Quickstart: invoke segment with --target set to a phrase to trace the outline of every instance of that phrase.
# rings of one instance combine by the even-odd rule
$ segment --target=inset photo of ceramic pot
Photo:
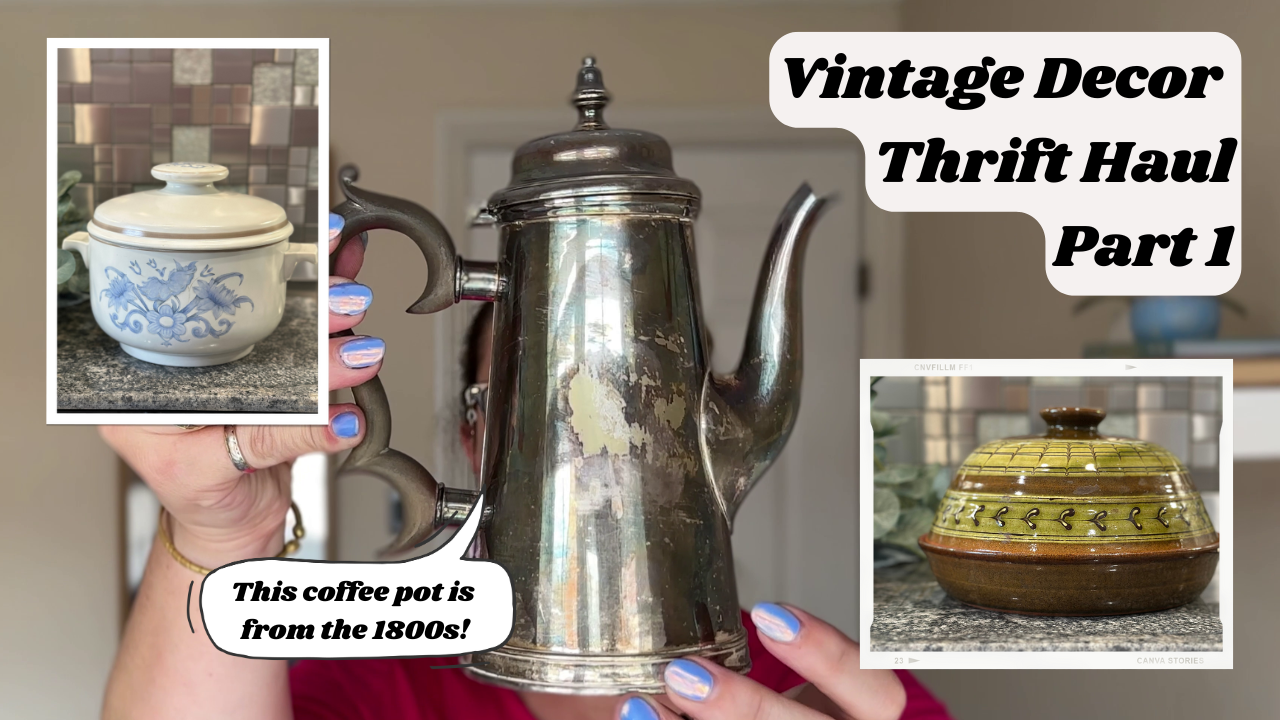
[[[263,198],[219,189],[213,184],[228,177],[227,167],[207,163],[177,162],[154,166],[151,175],[167,184],[161,188],[119,196],[99,204],[85,230],[65,238],[63,248],[79,253],[90,273],[90,300],[96,323],[130,355],[155,364],[186,367],[219,365],[243,358],[278,327],[284,311],[286,284],[299,261],[317,262],[317,244],[288,242],[294,230],[283,207]]]
[[[1071,616],[1121,615],[1171,609],[1192,602],[1207,588],[1218,562],[1219,537],[1183,461],[1164,448],[1146,441],[1102,435],[1097,430],[1106,413],[1094,408],[1056,407],[1040,411],[1048,427],[1043,435],[996,440],[977,447],[960,465],[942,499],[930,528],[918,541],[940,586],[953,598],[976,607],[1012,613]]]

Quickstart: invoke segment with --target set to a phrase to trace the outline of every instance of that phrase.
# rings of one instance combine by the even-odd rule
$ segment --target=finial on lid
[[[1106,411],[1095,408],[1069,407],[1053,407],[1042,409],[1040,413],[1047,425],[1047,437],[1079,438],[1096,437],[1098,433],[1098,426],[1106,416]]]
[[[601,71],[596,67],[595,58],[587,55],[583,61],[582,66],[578,73],[576,87],[570,103],[579,109],[579,118],[574,130],[600,130],[609,128],[603,118],[603,110],[610,100],[610,96],[604,85]]]

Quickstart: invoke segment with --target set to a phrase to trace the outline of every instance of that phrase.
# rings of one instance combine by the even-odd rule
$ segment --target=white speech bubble
[[[1219,295],[1234,287],[1241,270],[1241,149],[1237,146],[1223,181],[1135,181],[1131,174],[1146,150],[1165,153],[1170,177],[1176,151],[1210,151],[1209,174],[1223,155],[1221,139],[1241,140],[1241,59],[1236,43],[1220,33],[791,33],[777,40],[770,54],[770,103],[776,118],[792,127],[842,127],[856,134],[865,145],[868,197],[887,211],[1023,211],[1038,219],[1046,235],[1046,272],[1055,289],[1070,295]],[[1072,155],[1063,159],[1059,182],[1046,181],[1047,158],[1040,157],[1034,181],[994,182],[999,165],[975,164],[978,180],[963,181],[969,151],[1008,151],[1015,136],[1023,152],[1035,137],[1067,144]],[[885,143],[925,143],[941,137],[944,150],[958,150],[958,180],[920,182],[924,154],[906,156],[902,181],[886,182],[895,151],[880,152]],[[1024,71],[1013,97],[997,97],[990,82],[974,91],[986,99],[974,109],[949,108],[959,70],[981,64],[990,57],[989,75],[1011,65]],[[947,70],[946,96],[890,98],[891,69],[905,59],[914,69],[903,86],[910,91],[928,66]],[[1106,143],[1109,158],[1122,142],[1134,142],[1124,182],[1106,182],[1111,166],[1104,167],[1098,182],[1081,182],[1093,142]],[[1036,97],[1048,58],[1068,58],[1081,64],[1080,80],[1074,92],[1062,98]],[[1088,252],[1073,253],[1073,266],[1054,265],[1066,226],[1093,227],[1100,235]],[[839,62],[841,67],[881,68],[886,74],[880,97],[868,97],[863,84],[857,97],[847,97],[849,74],[828,70]],[[1124,235],[1131,244],[1129,265],[1098,265],[1092,258],[1097,251],[1121,248],[1123,241],[1110,235]],[[1135,71],[1126,76],[1125,87],[1144,90],[1137,97],[1122,97],[1104,70],[1090,71],[1105,66],[1119,74],[1129,67],[1145,68],[1147,79]],[[788,59],[801,59],[802,79],[821,58],[826,61],[796,98]],[[1160,236],[1176,237],[1187,227],[1197,238],[1184,243],[1187,265],[1174,265],[1175,240],[1160,248]],[[1162,68],[1181,68],[1160,74],[1160,91],[1165,95],[1185,75],[1183,91],[1165,99],[1154,97],[1145,84]],[[1135,265],[1142,235],[1151,235],[1149,266]],[[1229,246],[1223,248],[1217,228],[1234,228]],[[1217,248],[1228,264],[1208,265]],[[1187,98],[1199,80],[1204,98]],[[1104,97],[1091,97],[1083,91],[1087,80],[1094,95],[1111,88]],[[1221,80],[1205,75],[1214,67],[1221,68]],[[1062,89],[1067,71],[1064,67],[1054,88]],[[1001,265],[1002,257],[989,257],[989,264]]]
[[[208,574],[201,589],[200,606],[206,632],[217,648],[235,656],[277,659],[451,656],[490,649],[506,643],[514,622],[512,586],[506,571],[493,562],[463,558],[478,529],[484,500],[482,496],[463,526],[447,544],[430,555],[401,562],[330,562],[290,559],[262,559],[242,561],[221,567]],[[338,620],[348,629],[345,637],[339,637]],[[252,599],[261,582],[260,600]]]

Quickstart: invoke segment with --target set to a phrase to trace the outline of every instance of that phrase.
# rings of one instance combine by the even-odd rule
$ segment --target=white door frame
[[[570,130],[574,112],[569,108],[531,110],[448,110],[438,113],[435,131],[435,197],[432,207],[453,238],[459,254],[466,258],[470,252],[468,211],[469,159],[473,151],[496,147],[514,147],[539,136]],[[672,144],[802,146],[854,143],[847,131],[836,129],[796,129],[783,125],[768,110],[753,108],[681,108],[609,109],[607,119],[617,127],[634,127],[656,132]],[[874,268],[873,281],[860,303],[860,355],[867,357],[901,357],[902,350],[904,230],[901,215],[884,212],[866,199],[865,193],[841,201],[862,204],[862,258],[869,268]],[[435,324],[435,400],[437,417],[450,417],[461,389],[455,368],[470,313],[444,312]],[[446,462],[457,439],[451,425],[436,436],[435,457]],[[442,482],[459,484],[453,468],[440,474]]]

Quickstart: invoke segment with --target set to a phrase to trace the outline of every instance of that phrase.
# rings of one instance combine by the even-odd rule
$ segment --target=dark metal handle
[[[467,502],[460,491],[443,487],[425,467],[406,454],[390,448],[392,420],[388,397],[379,378],[375,378],[352,389],[356,405],[364,412],[366,425],[366,437],[350,454],[340,469],[338,477],[361,476],[377,478],[390,484],[400,494],[404,515],[400,533],[381,554],[391,554],[422,544],[444,525],[461,522],[467,512],[458,513],[458,506]],[[358,168],[349,164],[340,171],[341,184],[346,200],[333,210],[345,219],[341,238],[333,257],[354,237],[373,229],[390,229],[406,235],[417,245],[427,262],[428,279],[421,297],[407,310],[411,313],[429,313],[445,309],[458,301],[458,260],[451,237],[434,215],[415,203],[357,188]],[[336,337],[354,334],[348,330],[331,335]]]
[[[341,188],[347,200],[334,208],[334,212],[343,217],[345,222],[337,252],[352,238],[373,229],[389,229],[407,236],[417,245],[427,263],[429,274],[422,294],[406,312],[421,314],[433,313],[449,307],[458,301],[457,275],[459,260],[451,237],[440,221],[427,209],[410,201],[357,188],[354,184],[358,179],[359,171],[354,165],[346,165],[340,171]]]

